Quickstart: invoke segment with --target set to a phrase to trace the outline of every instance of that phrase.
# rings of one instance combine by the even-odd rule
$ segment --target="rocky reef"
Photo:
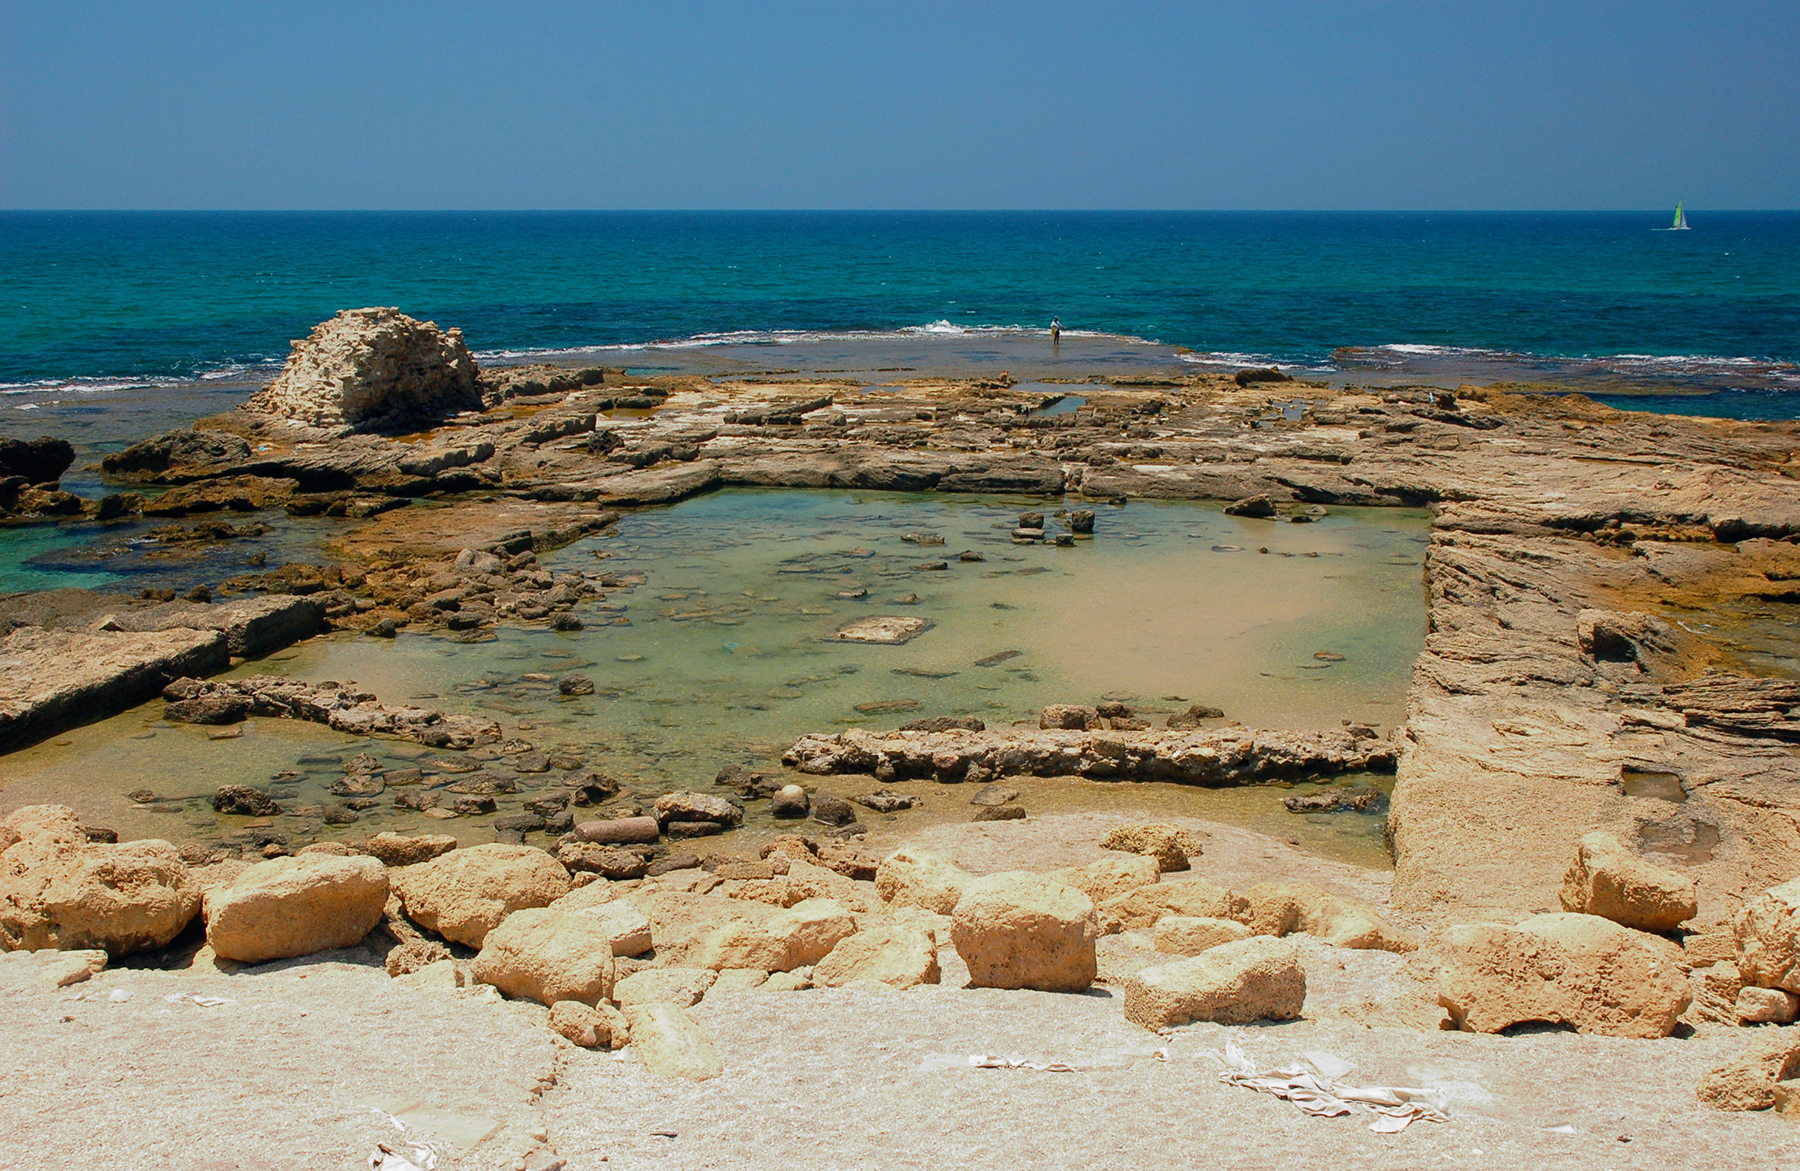
[[[434,323],[417,321],[394,307],[344,310],[315,328],[307,338],[295,341],[283,371],[268,387],[252,396],[243,409],[292,419],[314,427],[367,426],[442,415],[449,411],[480,406],[476,364],[457,328],[442,332]]]

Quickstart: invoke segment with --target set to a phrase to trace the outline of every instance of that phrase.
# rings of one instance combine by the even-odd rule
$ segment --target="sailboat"
[[[1682,201],[1678,201],[1672,225],[1668,228],[1654,230],[1662,231],[1681,231],[1690,230],[1686,219]]]

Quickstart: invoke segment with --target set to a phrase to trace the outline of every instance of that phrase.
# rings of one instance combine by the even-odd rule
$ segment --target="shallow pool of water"
[[[1022,509],[1053,511],[1043,501],[827,491],[733,490],[625,516],[613,530],[545,557],[549,564],[644,574],[644,584],[583,607],[584,631],[509,629],[482,643],[420,633],[386,641],[338,633],[239,669],[354,682],[385,699],[486,714],[540,747],[567,747],[646,797],[678,787],[708,788],[723,764],[777,769],[780,752],[801,734],[941,715],[977,715],[992,726],[1034,721],[1045,703],[1121,699],[1156,722],[1199,701],[1251,726],[1332,727],[1347,719],[1389,728],[1401,718],[1411,665],[1424,643],[1423,512],[1343,509],[1307,525],[1228,517],[1211,504],[1138,502],[1100,509],[1094,536],[1067,547],[1015,544],[1009,537]],[[324,828],[316,818],[344,759],[369,750],[395,768],[435,757],[407,743],[357,741],[320,727],[257,719],[240,738],[212,741],[204,729],[163,726],[157,703],[0,760],[4,805],[64,799],[124,833],[203,838],[242,820],[216,818],[203,800],[221,783],[275,784],[299,813],[275,819],[289,840],[433,826],[385,800],[352,828]],[[1042,810],[1125,800],[1183,816],[1249,820],[1336,854],[1379,847],[1380,818],[1287,815],[1275,790],[1225,794],[1171,787],[1028,781]],[[843,622],[878,615],[918,616],[932,625],[905,646],[852,645],[827,640]],[[972,812],[956,788],[914,783],[928,807],[891,818],[968,817]],[[554,679],[577,669],[595,680],[595,695],[563,698]],[[521,794],[501,797],[501,813],[558,778],[521,776]],[[490,817],[442,823],[468,839],[491,835]],[[122,795],[144,787],[180,800],[139,808]]]

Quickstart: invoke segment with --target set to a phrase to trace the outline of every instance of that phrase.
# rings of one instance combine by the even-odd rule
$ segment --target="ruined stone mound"
[[[308,338],[296,341],[285,368],[275,381],[244,403],[245,410],[283,416],[318,427],[352,426],[480,407],[476,365],[458,329],[441,331],[431,322],[419,322],[393,307],[344,310],[316,327]]]

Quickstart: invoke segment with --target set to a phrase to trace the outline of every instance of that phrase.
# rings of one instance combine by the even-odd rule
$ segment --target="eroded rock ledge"
[[[233,723],[250,716],[300,719],[327,725],[338,731],[353,734],[389,734],[437,748],[463,749],[501,740],[501,728],[492,720],[409,706],[393,707],[381,704],[375,694],[332,683],[311,684],[279,676],[261,675],[229,680],[177,679],[164,688],[163,697],[170,702],[166,717],[179,722],[207,724]]]
[[[1390,742],[1343,732],[1281,731],[1229,728],[1210,731],[1078,731],[1025,729],[873,732],[853,729],[839,734],[805,736],[784,753],[783,762],[809,775],[872,773],[878,780],[978,781],[1004,775],[1072,776],[1121,781],[1158,781],[1220,787],[1297,777],[1394,768],[1395,752]]]

